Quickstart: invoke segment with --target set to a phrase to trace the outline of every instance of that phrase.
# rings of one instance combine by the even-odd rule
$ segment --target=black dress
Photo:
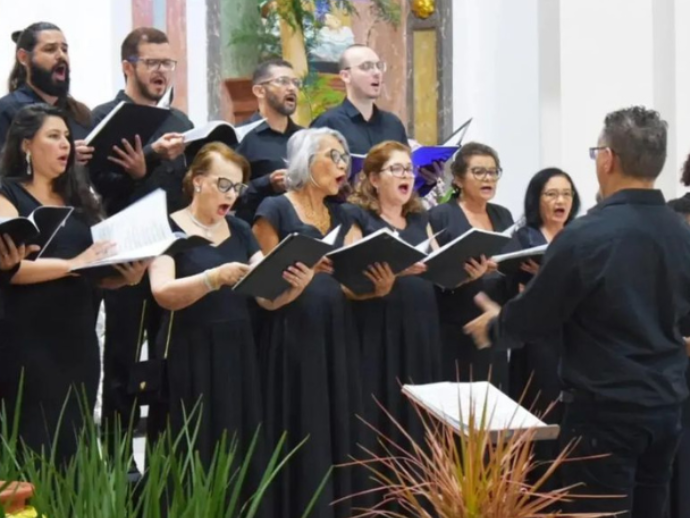
[[[41,283],[24,285],[12,285],[5,287],[5,314],[0,341],[0,394],[9,406],[9,414],[12,419],[17,400],[21,373],[24,368],[24,379],[20,417],[20,436],[30,449],[37,450],[44,446],[48,450],[57,433],[56,459],[65,463],[76,451],[75,431],[83,427],[83,413],[93,413],[100,374],[99,348],[94,322],[94,288],[86,279],[75,276]],[[43,257],[67,259],[77,256],[92,244],[90,228],[76,210],[44,251]],[[5,180],[0,189],[0,193],[15,206],[20,216],[27,216],[41,204],[18,182]],[[73,393],[64,409],[61,427],[57,430],[58,421],[71,389]],[[79,399],[85,398],[85,408],[81,411]],[[79,396],[75,398],[75,388]]]
[[[351,304],[346,298],[339,283],[329,275],[318,272],[302,294],[290,304],[268,315],[262,326],[261,347],[266,389],[266,419],[270,432],[271,444],[275,444],[283,433],[287,431],[287,448],[292,449],[307,437],[307,442],[288,463],[283,473],[276,482],[276,517],[300,517],[330,468],[349,461],[349,456],[357,454],[358,436],[364,428],[355,415],[361,415],[362,403],[359,346]],[[349,496],[363,488],[355,469],[337,467],[326,484],[310,517],[317,518],[349,517],[354,515],[350,500],[331,507],[333,500]],[[256,219],[264,218],[275,229],[280,239],[294,232],[320,239],[324,237],[318,229],[301,221],[288,197],[283,195],[264,199],[257,212]],[[336,246],[341,245],[351,225],[349,217],[339,205],[328,204],[333,228],[342,225]]]
[[[483,291],[500,304],[505,298],[505,285],[504,278],[496,273],[484,275],[481,279],[452,290],[436,289],[441,324],[443,377],[448,381],[487,381],[491,370],[491,382],[506,392],[508,387],[508,372],[507,355],[505,351],[497,352],[492,348],[478,350],[471,337],[463,333],[463,326],[481,314],[474,301],[475,295]],[[445,230],[437,238],[439,245],[443,246],[472,228],[464,212],[459,205],[455,197],[446,203],[436,206],[429,213],[430,222],[435,233]],[[505,207],[489,203],[486,208],[494,231],[500,232],[509,228],[513,223],[512,215]]]
[[[204,464],[209,465],[218,441],[225,432],[229,440],[237,438],[240,458],[244,460],[246,450],[262,423],[262,403],[258,353],[254,340],[248,308],[248,298],[237,294],[230,288],[224,287],[208,294],[193,304],[172,314],[167,311],[160,329],[156,345],[158,357],[163,357],[170,334],[167,360],[169,391],[169,419],[174,438],[181,432],[195,405],[202,403],[191,424],[193,430],[200,417],[200,423],[195,448]],[[174,259],[177,279],[189,277],[228,262],[246,263],[260,249],[247,223],[233,217],[227,217],[231,236],[220,244],[197,247],[176,255]],[[264,433],[252,458],[244,499],[254,493],[267,464]],[[160,421],[160,412],[167,409],[154,406],[155,420]],[[170,221],[174,231],[182,231],[177,225]]]
[[[424,441],[423,428],[413,406],[401,392],[401,383],[423,384],[441,381],[441,343],[437,304],[432,283],[415,276],[397,277],[392,290],[386,297],[357,302],[355,308],[362,345],[362,367],[365,419],[379,431],[406,449],[409,445],[402,433],[374,401],[374,397],[403,427],[421,447]],[[398,231],[400,237],[414,247],[427,239],[428,216],[425,212],[406,215],[407,225],[405,229],[395,229],[376,214],[351,205],[346,208],[366,236],[385,227]]]

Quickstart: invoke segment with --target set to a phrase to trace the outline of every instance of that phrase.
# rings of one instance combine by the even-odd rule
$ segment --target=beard
[[[46,94],[50,96],[61,98],[66,97],[69,91],[70,81],[70,72],[69,65],[65,62],[59,63],[50,69],[46,69],[38,65],[32,60],[30,63],[30,75],[32,85]],[[65,67],[65,80],[54,80],[53,75],[54,70],[61,65]]]
[[[150,101],[157,103],[161,100],[167,90],[167,88],[159,95],[153,93],[150,89],[147,83],[141,80],[138,75],[135,74],[135,79],[136,85],[139,91],[141,96]]]
[[[269,106],[274,110],[284,116],[291,116],[295,112],[297,107],[296,101],[292,107],[287,107],[281,100],[277,95],[269,91],[267,94],[266,100]]]

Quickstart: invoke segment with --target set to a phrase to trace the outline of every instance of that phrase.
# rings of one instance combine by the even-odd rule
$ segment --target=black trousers
[[[144,325],[150,344],[154,343],[159,329],[162,312],[153,299],[146,276],[139,285],[106,292],[104,297],[106,314],[104,358],[103,405],[102,421],[105,434],[113,432],[115,423],[119,420],[122,433],[126,432],[129,427],[136,428],[140,419],[140,413],[133,396],[128,393],[128,380],[132,366],[138,360],[137,353],[143,311]],[[155,347],[148,347],[149,359],[155,354]]]
[[[574,401],[565,404],[560,441],[562,448],[571,440],[581,439],[574,453],[574,457],[589,457],[597,455],[610,455],[603,458],[568,462],[562,467],[561,474],[564,485],[585,484],[572,492],[581,495],[596,495],[598,498],[577,498],[566,510],[571,513],[622,512],[621,518],[651,518],[664,516],[673,462],[680,436],[681,406],[677,405],[655,408],[647,408],[637,405],[606,402],[576,397]]]

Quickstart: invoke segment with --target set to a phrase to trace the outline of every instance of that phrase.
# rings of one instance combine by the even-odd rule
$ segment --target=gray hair
[[[349,154],[349,148],[345,139],[340,132],[325,127],[323,128],[313,128],[300,130],[290,137],[287,146],[287,160],[288,164],[285,182],[287,190],[301,190],[311,179],[311,167],[312,159],[317,152],[322,139],[328,136],[335,137],[343,147],[345,152]]]
[[[635,106],[610,113],[606,116],[601,136],[604,144],[609,147],[618,158],[624,175],[637,178],[652,180],[657,178],[663,169],[667,154],[667,122],[662,120],[658,112],[639,106]]]

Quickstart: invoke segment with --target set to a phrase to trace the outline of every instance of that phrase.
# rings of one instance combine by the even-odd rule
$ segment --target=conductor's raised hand
[[[109,156],[108,160],[120,166],[134,179],[142,179],[146,174],[146,162],[140,137],[136,134],[134,148],[126,139],[122,139],[122,147],[113,146],[113,151],[114,155]]]
[[[492,320],[496,318],[500,314],[501,306],[491,300],[485,293],[481,292],[475,296],[474,300],[477,306],[482,310],[482,314],[478,317],[466,324],[463,329],[465,334],[471,335],[477,347],[481,349],[491,346],[491,342],[489,336],[489,326]]]

